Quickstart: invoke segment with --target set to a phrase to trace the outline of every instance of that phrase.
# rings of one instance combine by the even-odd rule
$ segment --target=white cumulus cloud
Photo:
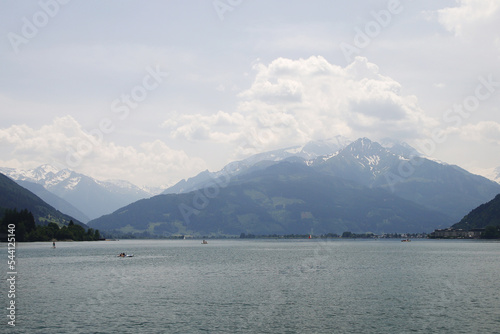
[[[188,156],[184,151],[174,150],[160,140],[142,143],[136,147],[119,145],[115,143],[107,141],[104,134],[99,135],[95,132],[91,133],[85,131],[75,119],[70,116],[55,118],[52,123],[36,129],[25,125],[16,125],[0,130],[0,150],[1,154],[0,165],[4,166],[29,169],[45,163],[50,163],[60,168],[68,168],[91,176],[101,180],[108,179],[124,179],[140,185],[170,185],[180,179],[187,173],[194,174],[206,168],[205,162],[200,158]]]
[[[472,140],[481,143],[489,143],[497,145],[500,145],[500,123],[492,121],[482,121],[475,124],[468,124],[464,126],[457,131],[463,139]]]
[[[454,7],[449,7],[439,10],[438,11],[438,20],[448,31],[452,32],[456,35],[459,36],[463,35],[466,31],[474,28],[474,26],[486,24],[492,20],[498,19],[498,17],[500,6],[500,2],[496,0],[457,0],[460,6]]]
[[[279,58],[266,65],[260,62],[254,65],[255,78],[250,87],[239,94],[239,101],[236,111],[229,113],[220,111],[212,115],[181,115],[162,124],[169,129],[171,136],[177,139],[183,138],[191,141],[202,140],[211,140],[217,142],[232,143],[235,148],[236,155],[245,155],[275,148],[341,135],[348,137],[367,136],[375,139],[390,136],[406,140],[417,137],[432,123],[419,108],[415,97],[401,95],[401,85],[391,78],[380,73],[378,66],[361,57],[357,57],[354,62],[346,67],[342,67],[331,64],[322,56],[313,56],[306,59],[296,59]]]

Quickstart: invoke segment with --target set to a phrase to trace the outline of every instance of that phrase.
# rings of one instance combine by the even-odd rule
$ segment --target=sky
[[[340,136],[354,140],[363,136],[377,141],[388,137],[408,143],[429,157],[484,175],[500,164],[500,0],[353,0],[349,1],[325,0],[172,0],[168,1],[108,0],[50,0],[26,1],[4,0],[0,5],[0,166],[27,169],[46,164],[77,171],[99,179],[123,179],[142,186],[168,186],[205,170],[218,171],[231,161],[240,160],[257,153]]]

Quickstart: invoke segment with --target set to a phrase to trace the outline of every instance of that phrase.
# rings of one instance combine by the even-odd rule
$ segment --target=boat
[[[117,256],[119,257],[132,257],[135,255],[131,254],[128,254],[122,253]]]
[[[203,239],[202,244],[208,244],[208,243],[205,239],[204,241]]]
[[[411,240],[409,239],[405,239],[401,240],[401,242],[411,242]]]

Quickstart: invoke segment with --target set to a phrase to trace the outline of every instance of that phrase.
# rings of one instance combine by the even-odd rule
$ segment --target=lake
[[[444,240],[414,240],[410,242],[395,240],[209,240],[205,246],[198,240],[130,240],[91,242],[57,242],[55,250],[50,243],[18,243],[16,250],[16,327],[9,327],[6,315],[8,285],[4,282],[2,293],[4,314],[1,333],[321,333],[500,333],[500,242]],[[135,257],[124,258],[116,257],[121,252],[132,253]],[[7,245],[3,244],[2,249],[7,260]],[[8,272],[5,259],[3,273]]]

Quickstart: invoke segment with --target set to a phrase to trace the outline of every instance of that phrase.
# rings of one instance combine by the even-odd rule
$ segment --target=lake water
[[[329,241],[305,240],[211,240],[204,246],[200,240],[121,240],[101,242],[58,242],[54,250],[51,243],[17,243],[16,324],[14,328],[7,325],[7,283],[2,288],[3,322],[0,326],[0,333],[295,333],[500,333],[500,242],[415,240],[403,243],[398,240],[333,240]],[[120,252],[133,253],[133,258],[117,258]],[[7,249],[4,243],[2,250],[7,260]],[[5,259],[3,273],[8,271]]]

